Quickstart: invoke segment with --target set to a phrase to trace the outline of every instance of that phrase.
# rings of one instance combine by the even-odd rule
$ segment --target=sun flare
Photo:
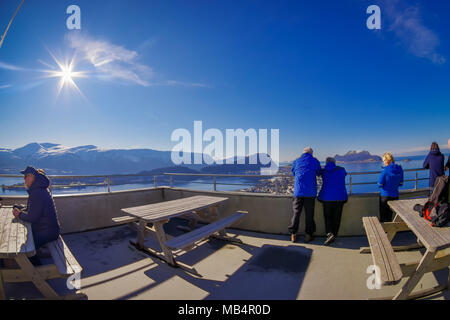
[[[83,95],[73,79],[76,78],[80,78],[85,77],[85,72],[79,71],[74,71],[75,62],[73,57],[69,63],[63,63],[58,60],[54,55],[50,53],[53,58],[58,66],[59,70],[53,71],[55,70],[46,70],[46,73],[48,73],[48,76],[51,77],[59,78],[58,89],[57,95],[59,95],[63,87],[73,88],[77,90],[81,95]]]

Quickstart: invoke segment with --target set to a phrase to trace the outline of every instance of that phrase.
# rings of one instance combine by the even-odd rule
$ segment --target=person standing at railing
[[[447,162],[445,166],[445,171],[448,170],[449,170],[449,177],[450,175],[450,154],[449,154]],[[450,150],[450,139],[448,139],[448,147]]]
[[[430,192],[432,191],[436,178],[445,174],[444,167],[444,163],[445,157],[440,151],[439,145],[434,141],[431,145],[429,154],[427,156],[423,164],[423,168],[429,169],[429,182]]]
[[[379,200],[379,204],[380,222],[392,222],[392,211],[387,202],[393,200],[399,200],[399,193],[398,191],[399,187],[403,185],[404,175],[402,167],[399,165],[395,164],[394,158],[391,153],[384,153],[382,157],[383,162],[385,166],[382,171],[379,178],[378,184],[379,188],[381,188]]]
[[[326,164],[321,173],[322,179],[322,186],[317,199],[322,203],[325,223],[325,227],[327,238],[324,245],[328,245],[334,242],[339,230],[342,214],[344,204],[347,202],[348,197],[345,182],[345,178],[347,174],[346,170],[342,167],[336,166],[334,158],[330,157],[326,159]]]
[[[302,156],[295,160],[291,170],[294,177],[295,175],[293,206],[293,214],[291,224],[288,228],[291,235],[291,241],[295,243],[299,226],[299,221],[302,209],[305,207],[305,241],[309,242],[313,240],[313,235],[316,230],[316,227],[314,219],[315,199],[317,194],[317,184],[316,177],[320,175],[321,169],[320,163],[317,159],[313,157],[313,150],[309,147],[304,149]]]
[[[51,194],[48,188],[50,183],[43,170],[28,166],[25,170],[21,171],[24,176],[24,182],[29,195],[26,209],[16,204],[13,208],[13,215],[19,219],[31,223],[34,243],[36,251],[42,246],[47,243],[58,239],[60,233],[60,229],[56,213],[55,205]],[[40,264],[39,258],[35,255],[29,259],[33,264],[38,265]]]

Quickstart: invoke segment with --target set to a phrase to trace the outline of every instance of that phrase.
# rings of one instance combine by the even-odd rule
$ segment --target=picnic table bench
[[[62,296],[58,295],[52,287],[46,281],[50,279],[61,278],[66,278],[76,273],[81,273],[82,268],[65,243],[61,236],[56,240],[44,245],[46,246],[55,264],[34,266],[28,258],[36,254],[32,233],[31,224],[13,217],[11,206],[2,206],[0,209],[0,259],[11,259],[15,261],[19,268],[10,268],[4,267],[0,268],[0,299],[7,299],[4,290],[3,283],[32,282],[43,295],[46,299],[78,299],[86,296],[80,292]]]
[[[397,284],[403,277],[409,277],[400,290],[392,299],[412,299],[424,297],[440,291],[447,290],[450,286],[450,227],[443,227],[441,228],[433,227],[413,209],[415,204],[424,204],[428,199],[409,199],[407,200],[401,200],[389,201],[388,204],[394,212],[395,216],[392,222],[380,223],[377,217],[363,217],[363,223],[369,242],[369,248],[361,248],[361,253],[371,253],[373,262],[379,269],[378,279],[382,285],[392,285]],[[433,272],[444,269],[448,269],[449,275],[446,283],[437,286],[433,288],[418,291],[412,294],[412,292],[425,273]],[[425,251],[420,261],[400,265],[394,252],[409,250],[418,249],[423,247]],[[392,246],[391,243],[397,232],[411,230],[417,237],[417,242],[410,245],[402,246]]]
[[[115,223],[127,223],[134,224],[138,232],[136,243],[132,243],[137,248],[165,261],[170,265],[174,267],[180,267],[196,274],[195,270],[176,261],[173,253],[176,251],[187,251],[191,249],[199,242],[210,237],[214,237],[228,241],[242,243],[239,239],[233,238],[226,235],[225,229],[238,221],[244,217],[247,212],[239,211],[222,219],[219,219],[218,205],[228,200],[228,198],[211,196],[194,196],[180,199],[167,201],[147,205],[121,209],[127,216],[112,218]],[[165,233],[163,226],[168,223],[170,219],[175,217],[182,217],[189,220],[189,227],[185,228],[188,232],[176,237],[172,237]],[[160,252],[144,246],[145,236],[150,233],[155,236],[160,246],[162,252]],[[210,223],[198,228],[194,228],[199,220],[205,220]],[[147,225],[152,223],[152,228]]]

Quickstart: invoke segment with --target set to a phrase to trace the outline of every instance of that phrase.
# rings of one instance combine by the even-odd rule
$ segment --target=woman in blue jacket
[[[336,166],[334,158],[330,157],[326,159],[326,164],[321,173],[322,179],[322,187],[319,193],[318,200],[322,203],[324,215],[327,238],[324,244],[328,245],[334,242],[339,230],[342,215],[343,207],[348,198],[345,182],[345,178],[347,174],[346,170],[342,167]]]
[[[383,169],[379,178],[378,185],[380,189],[381,187],[379,202],[380,222],[392,222],[392,211],[387,203],[388,201],[395,200],[399,200],[399,191],[398,193],[399,186],[403,185],[404,176],[402,166],[395,164],[394,158],[391,153],[385,153],[382,157],[383,162],[385,166]]]
[[[433,189],[436,178],[445,174],[444,167],[444,163],[445,157],[440,151],[439,145],[434,141],[431,145],[429,154],[427,156],[423,164],[423,168],[429,169],[429,185],[430,189]]]
[[[31,223],[33,238],[36,250],[48,242],[58,239],[60,232],[59,225],[56,214],[56,210],[52,196],[48,188],[49,186],[49,179],[47,178],[42,170],[31,167],[28,167],[20,173],[24,174],[25,185],[29,195],[26,209],[21,208],[21,206],[14,206],[13,213],[16,218]],[[39,259],[34,255],[30,260],[35,264],[40,264]]]

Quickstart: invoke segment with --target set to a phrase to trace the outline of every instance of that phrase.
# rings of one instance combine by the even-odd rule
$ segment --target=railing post
[[[155,174],[154,179],[154,188],[157,188],[157,177]]]
[[[351,196],[352,193],[352,176],[350,173],[349,182],[349,192]]]
[[[216,191],[216,176],[213,177],[214,191]]]
[[[415,174],[415,190],[419,189],[418,188],[418,171],[416,171]]]
[[[171,189],[173,186],[173,177],[174,176],[170,175],[170,185]]]

